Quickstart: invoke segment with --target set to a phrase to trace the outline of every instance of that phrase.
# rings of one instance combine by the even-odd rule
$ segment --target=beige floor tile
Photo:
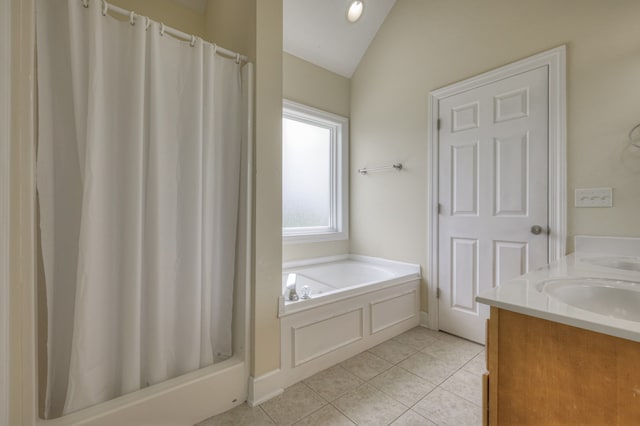
[[[454,373],[460,366],[458,363],[443,357],[438,357],[422,352],[418,352],[397,365],[412,373],[432,383],[437,384],[441,383]]]
[[[368,384],[365,384],[360,387],[346,394],[334,401],[333,405],[358,425],[374,426],[379,425],[388,425],[408,409],[404,406],[376,389]]]
[[[420,330],[420,332],[426,335],[436,338],[438,338],[441,334],[446,334],[439,331],[430,329],[426,327],[420,326],[413,328]]]
[[[484,374],[487,370],[486,365],[486,354],[484,350],[471,360],[466,364],[463,367],[464,370],[480,375]]]
[[[372,379],[368,383],[389,396],[408,407],[412,406],[434,389],[435,385],[397,366],[388,370]]]
[[[341,413],[334,407],[330,405],[325,406],[296,423],[295,426],[354,426],[354,423]]]
[[[286,389],[284,393],[260,405],[272,420],[273,419],[279,425],[290,425],[315,411],[327,403],[324,399],[302,382],[294,385]]]
[[[424,353],[434,356],[435,358],[447,360],[451,365],[456,367],[456,369],[461,367],[476,356],[483,350],[482,346],[468,341],[456,338],[455,340],[437,340],[429,344],[421,350]]]
[[[428,344],[435,341],[437,332],[435,332],[424,327],[418,326],[408,331],[393,338],[393,340],[397,341],[415,348],[419,350],[424,348]]]
[[[373,354],[365,351],[345,361],[340,365],[348,371],[363,380],[368,380],[385,371],[394,365]]]
[[[273,423],[260,407],[250,407],[245,403],[219,415],[206,420],[198,424],[197,426],[236,426],[240,425],[245,426],[260,426],[275,425]]]
[[[481,375],[469,372],[461,369],[444,382],[441,387],[446,390],[466,399],[471,402],[479,406],[482,406],[482,379]]]
[[[413,410],[439,425],[446,426],[480,426],[482,423],[481,412],[481,408],[465,399],[438,387],[414,406]]]
[[[409,410],[406,412],[391,424],[391,426],[437,426],[436,424],[430,421],[424,417],[418,414],[414,410]]]
[[[445,341],[453,341],[466,340],[452,334],[440,331],[438,331],[436,337],[437,339]]]
[[[412,355],[418,351],[418,349],[395,340],[391,339],[370,349],[369,352],[393,364],[397,364]]]
[[[363,381],[349,372],[339,364],[335,366],[324,370],[305,380],[304,383],[319,394],[328,401],[332,401],[343,394],[361,385]]]

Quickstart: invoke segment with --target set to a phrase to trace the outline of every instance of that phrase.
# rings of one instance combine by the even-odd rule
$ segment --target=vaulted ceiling
[[[348,78],[352,76],[359,63],[378,30],[397,0],[364,0],[364,11],[362,17],[356,23],[350,24],[346,18],[346,12],[352,0],[283,0],[283,47],[284,51]]]
[[[349,23],[346,18],[346,12],[352,0],[283,0],[283,50],[288,53],[348,78],[352,76],[360,61],[394,4],[397,0],[363,0],[364,10],[362,17],[355,23]],[[200,14],[205,14],[207,5],[207,0],[173,0],[186,8]]]

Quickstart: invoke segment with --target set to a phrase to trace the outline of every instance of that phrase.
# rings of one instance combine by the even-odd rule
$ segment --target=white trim
[[[404,317],[399,318],[378,328],[373,327],[376,319],[375,312],[375,307],[380,304],[388,302],[396,299],[403,298],[409,295],[413,295],[413,300],[419,300],[418,291],[420,289],[412,289],[403,293],[388,296],[384,298],[369,302],[369,328],[372,335],[409,320],[416,316],[416,312],[413,311]]]
[[[282,269],[284,271],[295,268],[303,267],[333,262],[348,260],[363,262],[386,267],[407,267],[412,269],[418,278],[420,275],[420,265],[416,264],[375,257],[353,254],[342,254],[332,256],[320,257],[283,262]]]
[[[345,240],[349,238],[349,176],[348,172],[349,162],[349,122],[348,118],[284,99],[283,104],[283,116],[314,125],[326,127],[332,131],[332,153],[331,157],[332,167],[331,223],[328,227],[320,227],[298,228],[298,231],[286,231],[283,227],[283,243],[287,245],[327,241]]]
[[[438,329],[438,302],[436,295],[438,276],[438,143],[438,130],[436,125],[439,115],[439,100],[522,73],[544,66],[549,67],[549,163],[549,227],[551,231],[549,235],[549,262],[556,260],[565,255],[567,230],[566,219],[567,210],[566,191],[566,45],[558,47],[465,80],[434,91],[429,94],[428,137],[428,158],[430,162],[429,173],[428,204],[428,257],[427,261],[428,323],[431,328]]]
[[[243,135],[245,139],[246,159],[244,173],[246,195],[245,200],[245,229],[244,252],[245,256],[244,272],[245,276],[244,285],[244,304],[243,327],[244,339],[243,356],[245,375],[243,379],[247,385],[247,398],[249,395],[250,369],[252,357],[252,341],[251,337],[252,315],[252,293],[254,238],[254,231],[253,224],[255,220],[254,215],[254,169],[255,159],[254,134],[255,112],[255,65],[250,62],[243,66],[242,80],[243,86],[243,103],[246,110],[242,112],[246,120]]]
[[[11,0],[0,0],[0,426],[9,426],[10,364],[10,289],[9,262],[10,250],[10,161],[11,79]]]
[[[420,311],[419,316],[420,314],[420,321],[419,325],[426,328],[431,328],[429,325],[429,315],[428,313],[424,311]]]
[[[263,403],[283,393],[284,391],[282,376],[282,371],[277,369],[256,378],[250,377],[247,403],[250,407],[254,407]]]

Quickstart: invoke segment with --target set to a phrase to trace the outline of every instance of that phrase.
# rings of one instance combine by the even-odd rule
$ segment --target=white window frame
[[[349,238],[349,196],[348,192],[349,184],[348,174],[349,166],[349,122],[348,118],[324,111],[288,100],[283,100],[283,118],[291,119],[327,128],[331,131],[331,188],[330,225],[326,227],[315,227],[283,228],[283,244],[296,244],[328,241],[345,240]]]

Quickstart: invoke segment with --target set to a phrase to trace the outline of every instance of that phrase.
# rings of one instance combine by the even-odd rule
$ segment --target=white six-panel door
[[[548,67],[545,66],[442,99],[439,104],[439,238],[438,245],[439,329],[481,343],[485,342],[485,320],[488,316],[488,307],[477,303],[474,298],[478,293],[548,263]]]

